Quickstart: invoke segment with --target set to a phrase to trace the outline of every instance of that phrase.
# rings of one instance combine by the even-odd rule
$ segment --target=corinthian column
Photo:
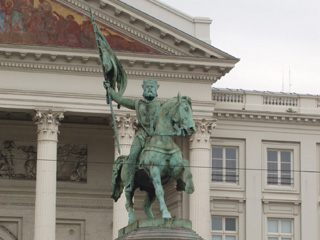
[[[125,115],[118,115],[115,117],[117,126],[119,140],[120,150],[120,155],[129,155],[131,146],[134,138],[135,133],[135,129],[134,125],[137,120],[129,114]],[[126,210],[125,205],[126,200],[124,192],[123,192],[120,198],[117,202],[114,202],[113,207],[113,239],[118,238],[118,230],[124,227],[128,224],[128,214]],[[115,153],[115,160],[120,156],[117,150],[116,141],[114,141],[115,145],[114,149]]]
[[[211,225],[210,202],[210,191],[211,173],[210,164],[211,160],[210,151],[211,153],[210,136],[213,128],[214,128],[216,120],[207,120],[204,119],[200,120],[195,120],[195,123],[197,131],[194,133],[190,139],[190,165],[194,183],[195,188],[195,192],[190,195],[189,215],[192,222],[193,228],[202,238],[207,239],[211,239]]]
[[[35,216],[35,240],[55,240],[56,216],[56,182],[57,160],[57,145],[59,121],[63,119],[63,113],[50,110],[42,111],[44,110],[37,110],[34,120],[37,125],[38,140],[37,153],[37,166],[36,189]]]

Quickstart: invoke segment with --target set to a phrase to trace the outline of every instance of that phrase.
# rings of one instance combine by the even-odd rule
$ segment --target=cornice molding
[[[69,92],[54,92],[34,90],[8,89],[0,88],[0,100],[2,103],[2,113],[0,110],[0,119],[14,119],[15,113],[19,113],[16,119],[30,119],[29,114],[35,110],[35,108],[53,106],[64,108],[66,118],[71,115],[78,113],[86,114],[88,115],[92,114],[97,117],[102,117],[110,113],[109,108],[106,108],[105,98],[105,94],[89,94]],[[194,117],[199,119],[212,117],[213,107],[211,101],[206,101],[192,100]],[[127,114],[129,113],[134,115],[134,111],[129,111],[126,108],[116,109],[116,114]],[[141,97],[128,96],[128,98],[135,99],[141,99]],[[81,102],[74,103],[73,99],[82,99]],[[164,101],[167,99],[159,98],[159,101]],[[114,102],[114,108],[116,108],[116,104]],[[66,119],[62,122],[65,122],[69,119]],[[5,111],[6,108],[11,110]]]
[[[31,48],[26,50],[26,46],[19,45],[15,48],[9,45],[2,44],[0,47],[0,66],[10,68],[28,68],[52,70],[67,71],[98,72],[102,72],[101,68],[100,59],[97,51],[79,52],[61,52],[61,47],[58,52],[57,52],[47,47],[43,47],[40,49]],[[236,61],[232,61],[223,59],[212,59],[187,56],[174,56],[150,54],[116,52],[117,56],[123,65],[126,65],[126,69],[129,69],[133,67],[140,67],[141,69],[156,68],[160,70],[164,70],[179,71],[183,70],[191,73],[195,72],[210,75],[216,75],[217,78],[227,73],[232,69]]]
[[[153,67],[149,67],[151,62],[145,61],[141,61],[139,62],[135,62],[136,66],[131,68],[126,66],[126,72],[129,77],[154,77],[166,79],[178,79],[181,81],[204,81],[213,83],[220,79],[222,75],[218,75],[217,73],[205,72],[203,65],[199,65],[198,69],[196,71],[194,65],[183,65],[173,66],[172,64],[154,63],[158,67],[158,71]],[[84,65],[76,64],[78,65],[71,64],[59,63],[37,62],[25,61],[17,60],[19,61],[3,60],[0,57],[0,68],[4,70],[23,71],[32,72],[47,73],[70,74],[85,75],[98,76],[102,76],[102,70],[101,66]],[[179,69],[184,68],[184,71]],[[189,68],[190,70],[185,69]]]
[[[223,120],[232,120],[243,121],[266,122],[292,124],[292,123],[297,124],[316,125],[320,125],[320,115],[293,114],[266,112],[261,113],[257,112],[243,112],[223,111],[219,111],[215,110],[213,114],[214,117],[218,119],[218,121]]]

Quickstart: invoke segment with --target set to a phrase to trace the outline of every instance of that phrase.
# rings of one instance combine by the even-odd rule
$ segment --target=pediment
[[[0,14],[0,67],[11,70],[69,73],[75,73],[101,76],[102,70],[90,19],[90,9],[91,7],[96,22],[124,67],[128,75],[134,77],[144,76],[177,79],[186,79],[213,83],[230,71],[239,60],[232,56],[150,15],[128,5],[122,1],[115,0],[0,0],[1,5]],[[6,15],[10,15],[9,19]]]
[[[90,18],[85,14],[65,4],[64,1],[50,0],[1,0],[0,23],[0,42],[7,44],[14,44],[38,46],[43,46],[80,49],[96,49],[96,42]],[[145,53],[153,53],[160,54],[160,52],[124,34],[105,24],[100,22],[98,25],[104,35],[112,48],[116,51],[123,51]]]
[[[173,27],[165,23],[118,0],[106,0],[102,1],[94,0],[90,1],[72,0],[1,0],[0,17],[0,43],[5,44],[14,44],[19,47],[24,48],[28,46],[43,48],[49,47],[49,49],[64,51],[80,49],[83,50],[91,50],[96,49],[94,34],[90,20],[89,7],[93,10],[96,22],[109,42],[112,48],[117,51],[167,55],[205,57],[219,59],[229,59],[236,60],[232,56]]]

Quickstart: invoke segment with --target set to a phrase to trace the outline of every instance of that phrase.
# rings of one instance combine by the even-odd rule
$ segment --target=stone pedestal
[[[164,239],[171,240],[205,240],[197,235],[192,229],[192,225],[189,220],[173,219],[167,219],[159,218],[157,219],[146,219],[137,221],[120,230],[119,231],[119,237],[115,240],[154,240],[161,239],[166,240]]]

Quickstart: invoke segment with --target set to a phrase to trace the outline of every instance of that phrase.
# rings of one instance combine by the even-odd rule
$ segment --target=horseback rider
[[[127,165],[129,180],[125,187],[125,192],[130,192],[133,190],[135,170],[138,159],[141,152],[150,138],[154,133],[155,128],[155,124],[157,120],[162,103],[157,100],[157,90],[159,86],[156,80],[150,78],[144,81],[142,85],[143,89],[143,100],[135,100],[124,98],[119,94],[112,89],[109,82],[104,81],[104,86],[106,89],[109,88],[109,92],[113,100],[119,104],[129,109],[136,110],[136,114],[139,122],[137,131],[134,138],[127,161],[126,160]]]

